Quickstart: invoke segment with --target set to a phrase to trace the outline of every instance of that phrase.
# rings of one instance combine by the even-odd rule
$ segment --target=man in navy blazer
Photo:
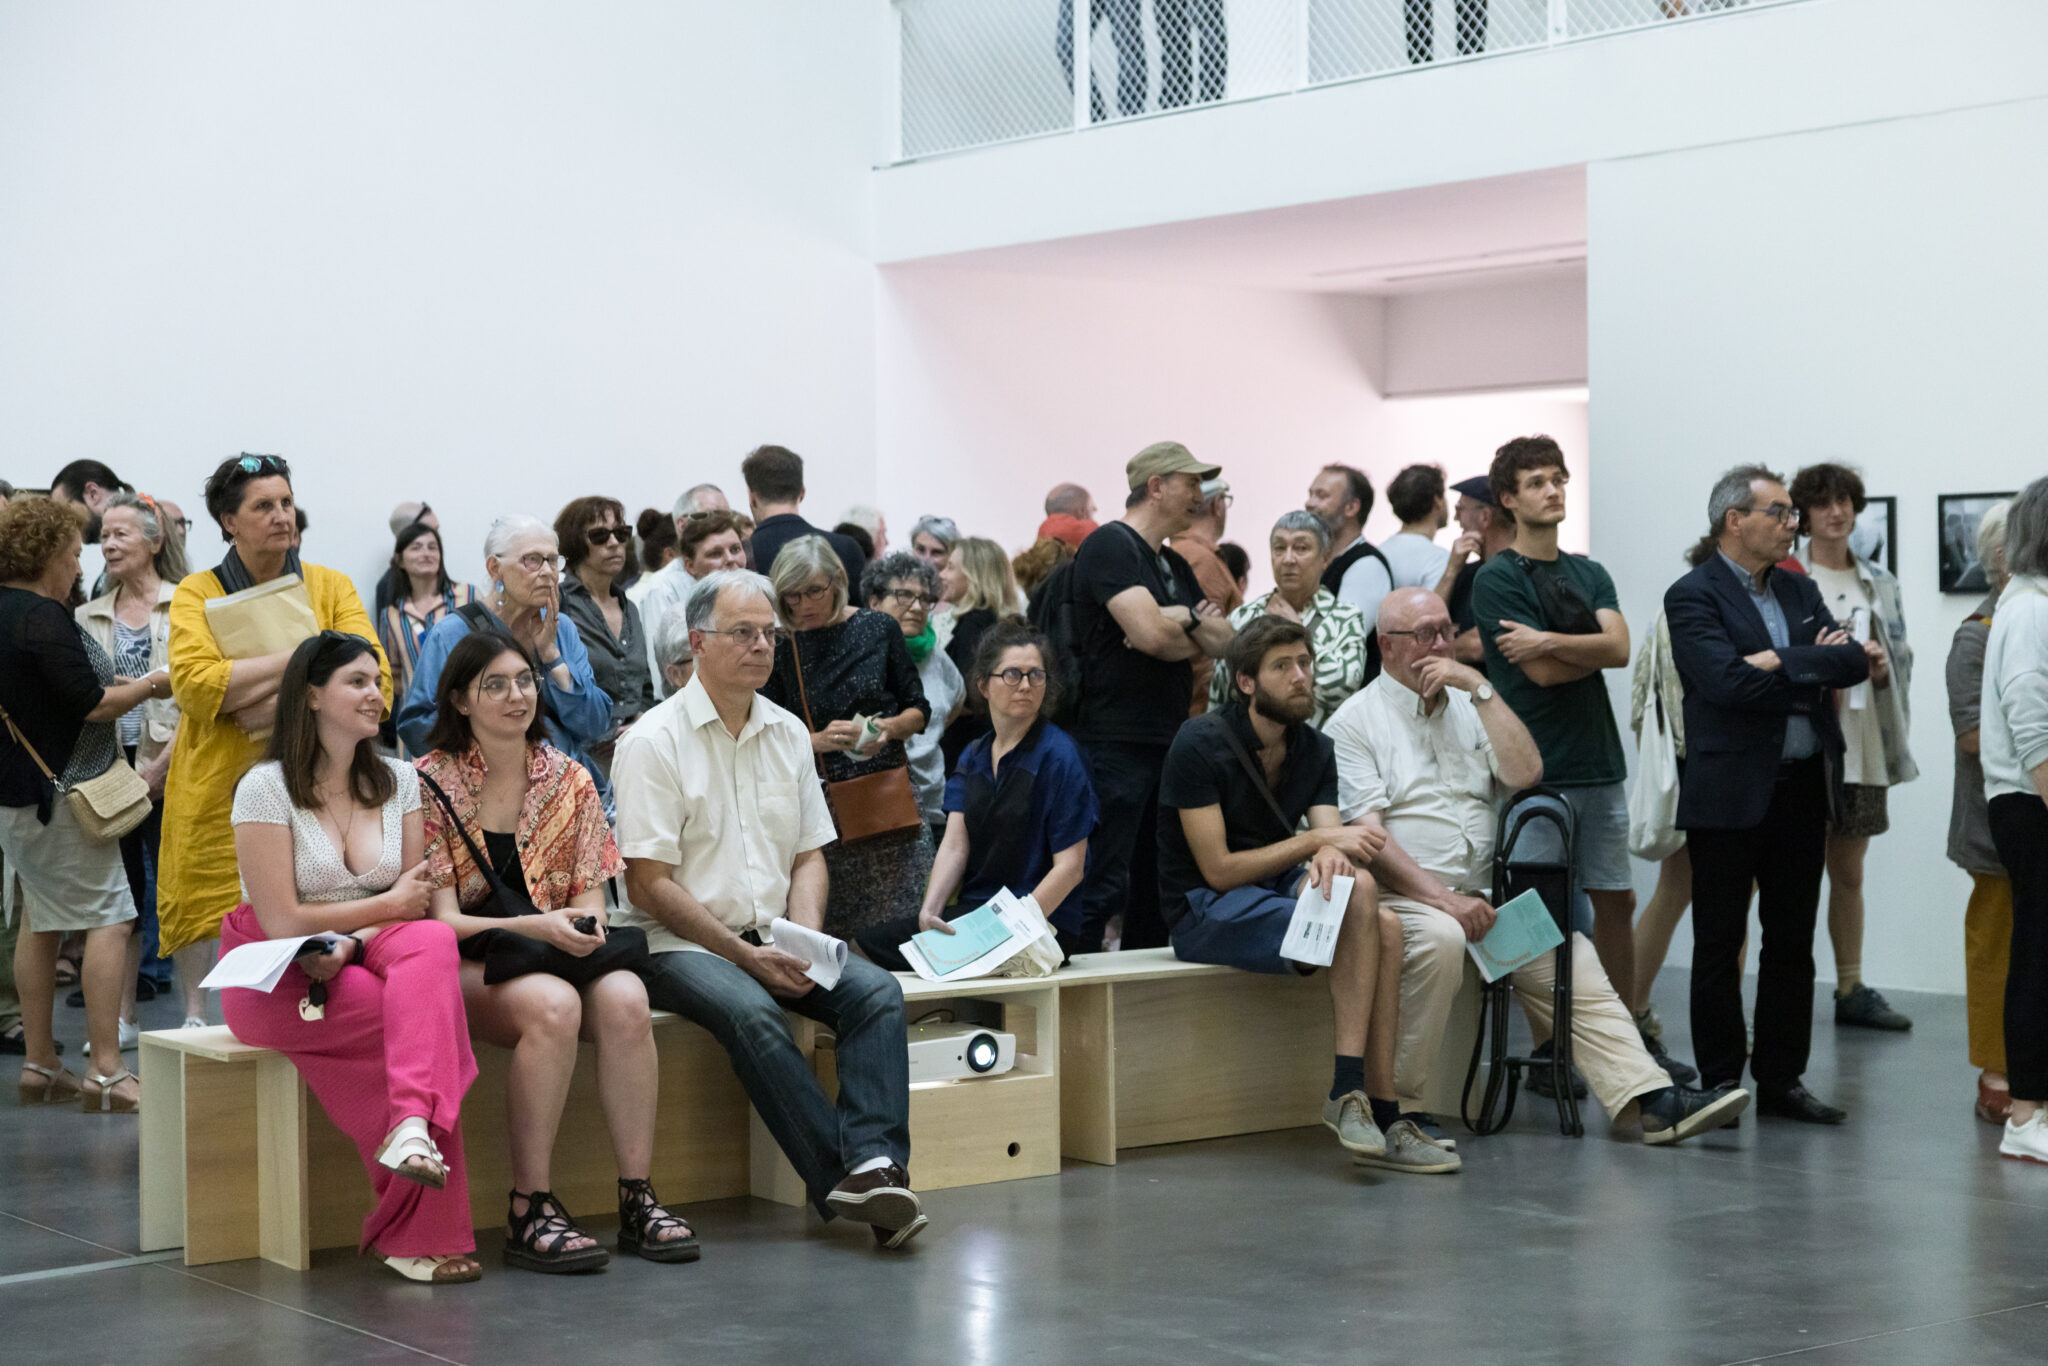
[[[1840,1124],[1847,1113],[1814,1097],[1801,1082],[1809,1055],[1815,968],[1812,950],[1828,822],[1835,803],[1844,746],[1832,692],[1887,672],[1882,648],[1856,644],[1829,614],[1812,579],[1774,568],[1789,553],[1799,518],[1780,477],[1761,466],[1742,466],[1722,476],[1709,496],[1711,531],[1690,556],[1696,567],[1666,592],[1665,607],[1676,665],[1684,687],[1685,757],[1681,764],[1677,826],[1687,832],[1694,886],[1694,952],[1691,997],[1693,1039],[1703,1088],[1740,1082],[1746,1055],[1740,962],[1752,885],[1757,888],[1761,928],[1754,1056],[1747,1059],[1757,1084],[1758,1110],[1811,1123]]]

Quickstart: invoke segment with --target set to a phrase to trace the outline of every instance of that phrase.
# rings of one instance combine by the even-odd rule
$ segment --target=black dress
[[[888,718],[906,709],[930,710],[920,678],[895,619],[879,611],[861,609],[839,624],[795,633],[777,649],[775,668],[761,694],[801,718],[814,733],[834,721],[866,715]],[[834,843],[824,849],[830,881],[824,929],[843,938],[863,927],[919,910],[934,852],[929,832],[921,822],[913,829],[872,838],[852,846]],[[838,751],[821,755],[821,776],[830,783],[909,766],[903,744],[891,740],[869,759]],[[796,665],[801,658],[801,686]]]

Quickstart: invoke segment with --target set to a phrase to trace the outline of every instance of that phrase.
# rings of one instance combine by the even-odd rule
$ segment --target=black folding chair
[[[1557,790],[1538,786],[1516,794],[1503,807],[1498,820],[1494,872],[1493,902],[1497,907],[1527,890],[1536,890],[1565,938],[1555,952],[1551,1056],[1547,1058],[1508,1055],[1510,981],[1506,977],[1483,987],[1480,1027],[1461,1097],[1461,1115],[1470,1131],[1484,1136],[1500,1131],[1511,1119],[1523,1070],[1547,1069],[1555,1093],[1561,1133],[1575,1137],[1584,1135],[1574,1088],[1570,1019],[1572,984],[1572,911],[1576,889],[1574,869],[1575,823],[1571,807]],[[1547,823],[1554,831],[1559,854],[1550,860],[1515,855],[1521,840],[1532,828]],[[1488,1055],[1487,1074],[1477,1117],[1471,1113],[1471,1099],[1483,1052]]]

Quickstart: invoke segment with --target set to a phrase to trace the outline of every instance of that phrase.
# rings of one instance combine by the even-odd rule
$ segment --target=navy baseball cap
[[[1456,482],[1450,486],[1453,491],[1466,498],[1491,506],[1497,506],[1488,476],[1480,475]]]

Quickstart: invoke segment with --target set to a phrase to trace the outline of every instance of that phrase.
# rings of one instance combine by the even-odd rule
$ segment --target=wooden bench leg
[[[183,1052],[156,1044],[146,1033],[139,1043],[138,1071],[148,1099],[140,1114],[140,1251],[150,1252],[182,1246],[185,1234],[186,1187],[185,1183]]]
[[[278,1055],[262,1058],[256,1066],[260,1256],[291,1270],[310,1269],[310,1213],[307,1129],[307,1092],[302,1076],[288,1058]]]
[[[1065,987],[1060,992],[1060,1039],[1059,1058],[1061,1145],[1063,1156],[1098,1164],[1113,1165],[1116,1159],[1114,988],[1108,983]]]
[[[183,1092],[184,1263],[191,1266],[251,1258],[261,1254],[257,1082],[258,1068],[243,1064],[213,1062],[190,1054],[182,1054]]]

